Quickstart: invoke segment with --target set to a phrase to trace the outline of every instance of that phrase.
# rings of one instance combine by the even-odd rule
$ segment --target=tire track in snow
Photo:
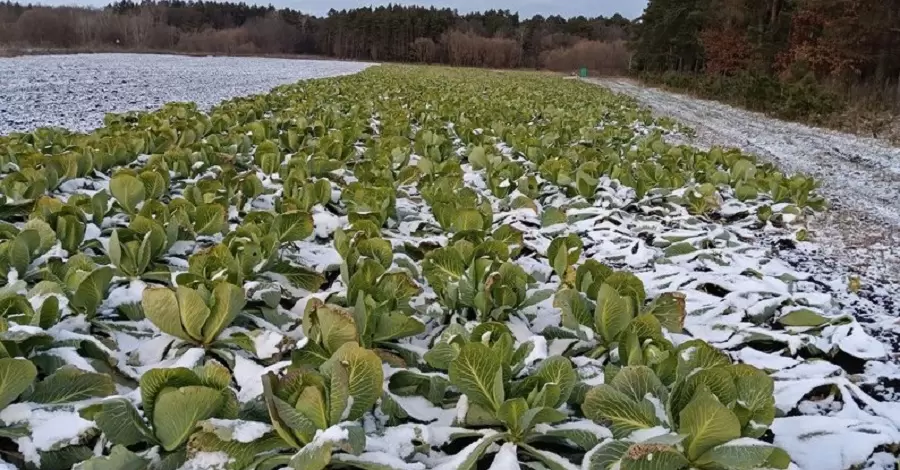
[[[785,172],[813,175],[820,183],[819,192],[827,198],[833,208],[811,220],[810,227],[822,249],[824,258],[836,260],[849,271],[860,273],[868,278],[900,280],[900,150],[881,141],[780,120],[720,103],[642,86],[631,80],[606,78],[587,80],[620,93],[630,95],[653,110],[655,114],[668,116],[692,127],[697,137],[686,139],[686,143],[703,148],[715,146],[735,147],[778,165]]]

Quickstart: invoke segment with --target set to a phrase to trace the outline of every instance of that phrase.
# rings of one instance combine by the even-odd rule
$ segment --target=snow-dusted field
[[[114,457],[140,463],[161,462],[173,448],[191,448],[182,470],[222,468],[246,457],[243,444],[266,447],[282,408],[257,409],[274,401],[269,373],[312,364],[313,356],[356,341],[388,353],[366,372],[361,360],[346,408],[321,425],[299,455],[327,447],[328,458],[404,470],[455,470],[493,461],[491,468],[598,469],[591,462],[612,439],[613,421],[562,398],[549,407],[566,413],[532,429],[546,438],[563,431],[560,448],[580,446],[577,452],[540,451],[557,465],[538,466],[523,446],[478,423],[478,399],[462,373],[485,383],[505,378],[500,362],[488,359],[478,370],[456,355],[445,361],[433,353],[461,341],[471,351],[506,342],[522,352],[508,381],[519,385],[555,360],[560,370],[553,384],[580,382],[588,387],[609,386],[607,367],[671,342],[684,381],[719,367],[692,341],[698,339],[728,354],[721,359],[755,366],[770,376],[771,391],[759,387],[772,414],[748,421],[761,435],[732,440],[723,447],[782,447],[793,460],[789,470],[895,470],[900,432],[900,329],[896,285],[886,282],[886,263],[871,264],[858,289],[847,282],[855,266],[835,253],[828,231],[805,242],[803,220],[766,194],[741,199],[729,184],[716,189],[715,209],[697,214],[688,209],[698,189],[692,183],[639,195],[634,188],[604,175],[589,184],[586,171],[577,186],[546,179],[517,132],[546,136],[561,119],[540,119],[507,134],[478,125],[513,118],[521,88],[468,71],[463,79],[391,66],[323,85],[303,84],[281,94],[290,106],[255,110],[278,123],[279,139],[262,143],[268,129],[259,121],[229,128],[222,136],[258,139],[251,158],[242,158],[240,180],[222,166],[238,153],[228,139],[211,136],[202,145],[221,150],[193,162],[194,153],[169,152],[163,170],[170,178],[163,197],[145,197],[145,183],[161,178],[159,156],[136,155],[119,168],[68,179],[49,193],[63,205],[90,201],[81,242],[62,229],[45,243],[49,223],[16,221],[23,243],[41,244],[23,267],[10,269],[1,291],[39,309],[40,316],[6,312],[6,341],[36,338],[48,343],[31,358],[3,358],[8,363],[36,363],[44,391],[25,390],[0,407],[0,430],[12,435],[19,455],[0,455],[0,470],[11,459],[50,469],[59,449],[116,469]],[[572,150],[609,128],[623,131],[611,148],[632,150],[658,131],[674,142],[739,146],[777,161],[788,171],[804,170],[803,152],[836,154],[866,143],[847,137],[821,137],[812,129],[792,131],[783,123],[669,95],[615,81],[615,85],[697,129],[698,136],[639,120],[615,107],[551,150]],[[180,413],[151,390],[161,370],[198,367],[209,360],[222,369],[200,387],[232,397],[244,415],[204,413],[202,439],[157,441]],[[638,284],[643,311],[678,326],[625,349],[606,323],[631,322],[631,308],[607,304],[622,297],[610,285]],[[824,178],[824,192],[843,205],[822,222],[847,235],[837,223],[844,216],[872,232],[876,225],[857,216],[870,209],[889,225],[888,202],[852,198],[852,183]],[[615,438],[630,449],[690,427],[670,418],[653,392],[636,396],[657,411],[636,421],[635,431]],[[188,290],[205,302],[207,273],[245,301],[224,324],[209,322],[210,308],[188,310]],[[460,105],[471,111],[471,122],[422,121],[414,142],[379,157],[391,137],[404,137],[427,108],[442,116]],[[105,284],[96,298],[36,284],[38,270],[76,282],[81,270],[92,274],[91,285]],[[197,203],[193,213],[143,221],[167,235],[157,246],[136,241],[140,214]],[[333,132],[292,144],[290,130],[305,115],[330,122],[334,130],[372,128],[365,140],[356,132]],[[101,381],[80,400],[44,396],[68,375]],[[338,169],[282,178],[282,165],[319,169],[315,156],[336,149],[350,156]],[[441,185],[418,172],[447,156],[460,177]],[[197,70],[209,83],[170,91],[209,107],[200,96],[226,77]],[[560,83],[532,84],[544,102],[563,101]],[[489,87],[497,113],[479,112],[478,77]],[[348,73],[352,64],[313,62],[305,73]],[[11,164],[0,167],[14,176],[4,188],[20,192],[28,179]],[[378,193],[373,170],[397,164],[396,172]],[[233,195],[212,203],[222,181],[244,181]],[[364,285],[363,257],[386,270]],[[667,295],[684,303],[671,314],[653,313]],[[283,460],[298,450],[280,441],[267,457]],[[508,398],[524,392],[502,383],[484,388]],[[463,235],[496,241],[480,255]],[[375,234],[364,234],[360,216],[380,217]],[[596,295],[589,293],[594,270],[609,280]],[[330,318],[346,318],[346,329],[324,332]],[[522,169],[535,183],[499,173],[511,167]],[[127,250],[139,250],[154,260],[141,266]],[[669,153],[652,148],[642,159],[657,162]],[[367,437],[353,445],[349,427],[361,427]],[[778,213],[781,223],[758,217],[764,207]],[[369,298],[358,304],[349,299],[358,285]],[[573,100],[599,91],[581,83]],[[180,376],[170,387],[187,388],[194,376]],[[446,146],[433,138],[432,129],[447,129]],[[478,258],[499,275],[479,275]],[[194,435],[200,417],[180,424]],[[159,285],[177,283],[182,299]],[[80,412],[98,404],[103,411],[95,415]],[[118,419],[123,408],[137,425]],[[467,99],[448,105],[444,95]],[[390,300],[373,299],[388,288]],[[284,200],[303,209],[284,210]],[[189,83],[184,66],[176,74]]]
[[[900,155],[900,149],[881,141],[783,121],[720,103],[641,86],[629,80],[613,79],[593,80],[619,93],[631,95],[660,115],[672,117],[696,130],[696,138],[686,140],[692,145],[707,148],[716,145],[735,147],[775,163],[785,172],[811,175],[821,182],[820,193],[827,198],[833,208],[811,223],[827,256],[835,258],[853,270],[880,278],[886,275],[897,281],[900,277]]]
[[[900,350],[900,304],[895,300],[900,289],[900,182],[900,151],[885,142],[782,121],[720,103],[641,86],[629,80],[603,79],[592,81],[616,92],[632,96],[661,116],[668,116],[694,129],[694,134],[676,133],[668,136],[668,140],[707,149],[716,146],[735,147],[778,165],[785,172],[813,175],[820,183],[820,191],[832,207],[809,221],[812,241],[793,242],[763,233],[750,244],[768,250],[807,280],[800,285],[830,299],[836,310],[855,319],[862,328],[846,335],[842,353],[831,363],[813,360],[774,374],[776,403],[791,401],[802,388],[828,384],[840,388],[845,398],[843,405],[832,400],[807,399],[798,406],[799,414],[777,418],[772,428],[776,443],[788,449],[795,463],[802,469],[895,469],[896,457],[876,449],[900,440],[900,395],[896,386],[900,377],[896,361]],[[862,362],[847,361],[869,346],[874,346],[881,358]],[[859,276],[863,288],[853,295],[846,290],[849,278]],[[765,361],[758,366],[778,370],[780,365]],[[881,343],[857,341],[870,335]],[[752,357],[743,357],[743,361],[753,363]],[[710,330],[707,340],[717,334]],[[756,350],[741,350],[756,355]]]
[[[229,57],[200,57],[142,54],[79,54],[66,55],[29,56],[0,59],[0,136],[17,131],[29,131],[42,126],[57,126],[77,131],[87,131],[101,126],[105,113],[153,109],[172,101],[193,101],[205,109],[229,98],[264,92],[276,86],[301,80],[357,73],[371,64],[349,62]]]

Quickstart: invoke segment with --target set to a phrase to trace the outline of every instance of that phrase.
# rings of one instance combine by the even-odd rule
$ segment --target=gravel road
[[[776,164],[787,173],[803,173],[815,176],[820,182],[820,192],[828,199],[832,209],[814,219],[810,225],[823,252],[815,254],[825,260],[835,260],[847,269],[873,279],[900,280],[900,150],[882,141],[782,121],[720,103],[646,87],[629,80],[617,79],[592,79],[591,82],[607,87],[616,92],[631,95],[659,115],[671,117],[693,128],[697,135],[687,143],[700,147],[722,146],[739,148]]]
[[[357,73],[371,64],[349,62],[229,57],[198,57],[146,54],[77,54],[66,55],[27,56],[0,59],[0,136],[17,131],[28,131],[45,126],[58,126],[80,131],[88,131],[100,126],[105,113],[154,109],[166,103],[176,101],[193,101],[205,109],[233,97],[265,92],[276,86],[300,80]]]

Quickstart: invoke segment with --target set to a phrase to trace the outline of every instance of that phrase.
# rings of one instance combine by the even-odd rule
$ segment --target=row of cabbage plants
[[[810,178],[786,175],[739,152],[668,145],[662,137],[678,126],[652,117],[630,100],[590,85],[539,74],[382,66],[348,77],[308,81],[229,101],[203,113],[191,104],[169,104],[156,111],[108,116],[103,127],[85,135],[52,128],[0,137],[0,281],[0,448],[7,464],[45,469],[297,468],[425,469],[525,468],[540,469],[709,469],[787,468],[792,459],[765,436],[776,415],[773,380],[764,370],[740,363],[687,328],[691,294],[644,283],[681,255],[717,260],[708,249],[735,241],[706,229],[708,221],[739,221],[746,227],[794,231],[807,212],[823,207]],[[791,318],[761,318],[761,323],[817,328],[839,322],[807,309]]]

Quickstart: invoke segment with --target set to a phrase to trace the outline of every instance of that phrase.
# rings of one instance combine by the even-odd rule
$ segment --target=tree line
[[[878,113],[879,109],[900,111],[900,0],[650,0],[639,24],[634,26],[633,69],[647,78],[673,87],[691,90],[712,98],[729,100],[750,108],[773,112],[788,118],[823,122],[847,108],[868,108],[883,125],[890,116]]]
[[[10,47],[105,50],[114,49],[240,54],[287,54],[318,55],[346,59],[380,61],[405,61],[505,68],[523,67],[568,70],[583,66],[605,73],[627,73],[629,53],[625,45],[635,25],[623,16],[565,18],[558,16],[523,18],[505,9],[460,15],[457,10],[395,5],[332,11],[325,17],[310,16],[296,10],[237,3],[170,0],[136,2],[123,0],[101,9],[34,6],[8,2],[0,4],[0,44]]]

